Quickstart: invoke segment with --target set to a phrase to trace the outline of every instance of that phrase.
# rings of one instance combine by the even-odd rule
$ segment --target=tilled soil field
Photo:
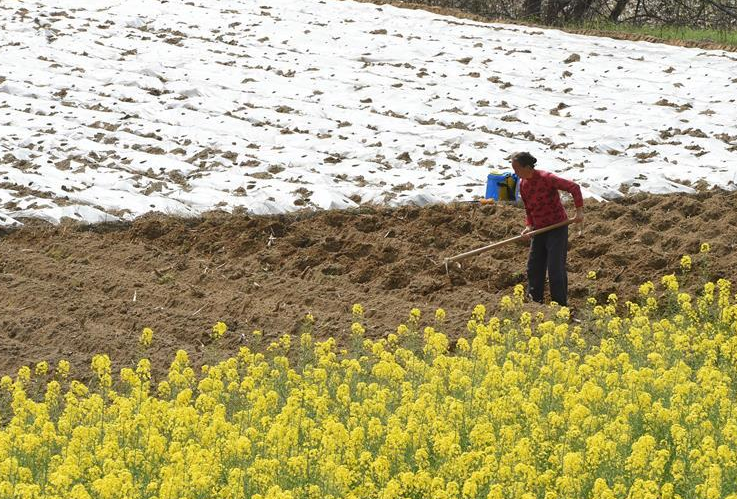
[[[223,356],[231,354],[254,329],[264,330],[264,342],[285,333],[297,333],[307,311],[315,315],[317,336],[345,336],[350,327],[352,303],[365,305],[367,334],[376,338],[392,332],[414,306],[421,308],[428,317],[439,306],[447,311],[447,330],[452,336],[462,332],[473,307],[480,302],[494,311],[502,295],[510,293],[514,284],[525,281],[526,244],[511,245],[476,257],[446,276],[442,258],[518,234],[524,222],[523,209],[513,206],[439,205],[424,207],[311,212],[269,217],[214,213],[193,220],[151,214],[124,225],[51,225],[29,220],[23,228],[3,233],[0,239],[0,374],[11,373],[21,365],[46,360],[69,359],[83,377],[92,354],[107,352],[118,366],[141,355],[137,340],[143,327],[154,329],[154,343],[147,353],[157,370],[165,369],[178,348],[185,349],[199,362],[212,325],[219,320],[226,322],[230,330],[217,348]],[[678,270],[681,255],[698,253],[701,242],[710,242],[709,277],[737,277],[737,193],[712,191],[693,195],[639,195],[608,203],[589,202],[583,235],[571,229],[569,263],[571,305],[581,306],[590,291],[601,297],[616,291],[622,300],[633,297],[640,283]],[[589,270],[598,272],[595,283],[585,278]]]

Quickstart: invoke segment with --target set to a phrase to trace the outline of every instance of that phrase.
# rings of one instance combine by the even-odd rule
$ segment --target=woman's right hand
[[[533,231],[533,228],[529,226],[526,226],[524,230],[521,233],[522,238],[523,236],[523,240],[528,241],[532,238],[526,234]]]

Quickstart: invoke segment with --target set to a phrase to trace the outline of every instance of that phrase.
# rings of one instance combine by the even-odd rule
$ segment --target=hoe
[[[523,240],[528,237],[534,236],[557,228],[571,224],[573,220],[569,219],[562,222],[529,232],[523,236],[521,235],[510,238],[482,247],[444,259],[446,274],[449,274],[449,264],[454,263],[460,268],[460,261],[503,246],[512,243]]]

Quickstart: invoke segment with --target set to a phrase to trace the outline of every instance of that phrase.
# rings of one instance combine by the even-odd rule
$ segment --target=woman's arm
[[[580,186],[574,182],[557,176],[553,174],[549,174],[549,178],[553,186],[558,190],[562,190],[568,192],[573,196],[574,202],[574,206],[577,208],[582,208],[584,204]]]
[[[574,201],[574,205],[576,208],[576,214],[573,220],[576,223],[581,223],[584,218],[583,208],[584,204],[580,186],[574,182],[557,176],[551,173],[549,174],[549,178],[554,188],[568,192],[573,196]]]

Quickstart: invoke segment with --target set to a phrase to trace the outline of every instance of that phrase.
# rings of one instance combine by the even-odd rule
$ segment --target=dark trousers
[[[533,301],[543,303],[546,270],[549,278],[551,299],[562,306],[567,306],[567,271],[566,266],[568,238],[568,227],[564,226],[539,235],[533,236],[528,260],[528,292]]]

